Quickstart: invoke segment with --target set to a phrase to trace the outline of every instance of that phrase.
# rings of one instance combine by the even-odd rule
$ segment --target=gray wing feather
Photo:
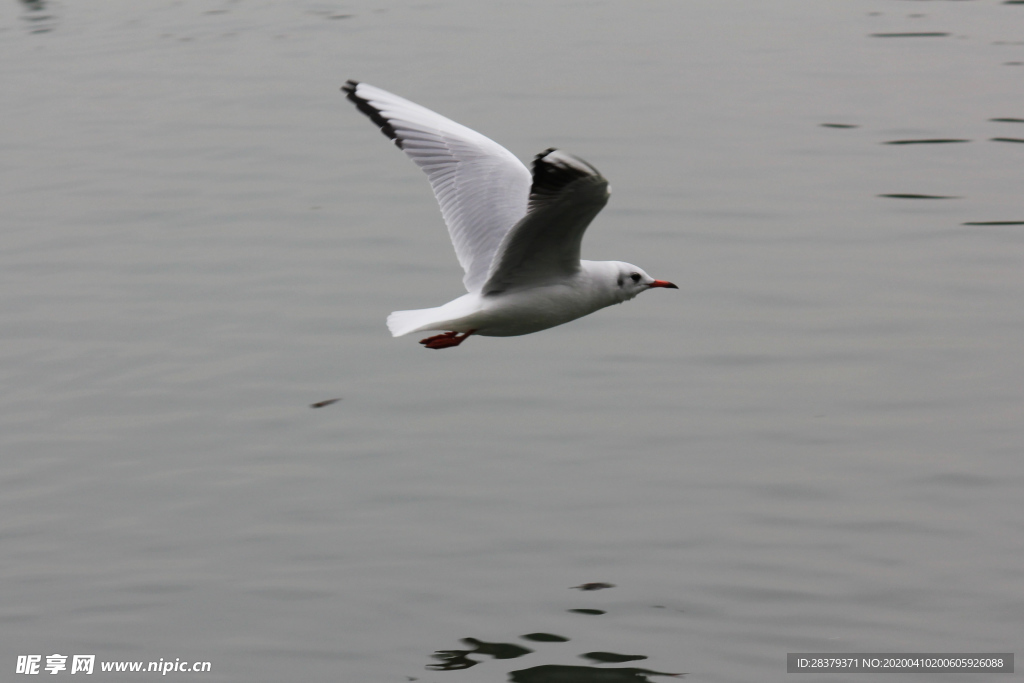
[[[587,162],[561,151],[550,149],[536,156],[527,214],[507,233],[498,249],[488,277],[481,290],[483,294],[493,294],[515,288],[533,286],[575,274],[580,268],[580,247],[585,230],[608,201],[609,189],[607,180]]]

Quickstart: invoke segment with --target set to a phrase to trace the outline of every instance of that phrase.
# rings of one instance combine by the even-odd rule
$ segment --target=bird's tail
[[[398,311],[392,312],[387,319],[387,326],[393,337],[399,337],[413,332],[436,329],[441,329],[433,326],[438,323],[438,308]]]

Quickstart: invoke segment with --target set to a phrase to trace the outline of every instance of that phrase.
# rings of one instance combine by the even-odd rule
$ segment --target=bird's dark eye
[[[631,273],[630,277],[634,283],[638,283],[641,279],[641,275],[638,273],[635,272]]]

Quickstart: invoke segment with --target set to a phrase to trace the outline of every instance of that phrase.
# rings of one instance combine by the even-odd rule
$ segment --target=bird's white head
[[[616,295],[622,302],[634,298],[639,294],[652,288],[663,288],[678,289],[677,285],[665,280],[658,280],[652,277],[639,267],[625,262],[609,262],[612,267],[612,273]]]

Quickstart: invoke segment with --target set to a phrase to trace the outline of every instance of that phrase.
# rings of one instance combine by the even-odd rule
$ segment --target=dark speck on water
[[[905,199],[954,199],[960,197],[952,196],[930,195],[922,194],[900,193],[895,193],[891,194],[880,194],[879,197]]]
[[[881,144],[894,145],[928,144],[962,143],[971,141],[970,140],[964,139],[909,139],[905,140],[899,140],[887,141]]]
[[[539,632],[535,633],[525,634],[519,637],[524,639],[539,642],[568,642],[570,639],[566,637],[554,634]]]
[[[949,32],[908,32],[906,33],[875,33],[870,35],[873,37],[896,38],[909,37],[943,37],[951,35]]]
[[[335,398],[317,402],[310,405],[310,407],[315,409],[325,407],[333,404],[342,400],[341,398]]]
[[[649,657],[642,655],[627,655],[608,652],[596,651],[583,654],[579,656],[601,662],[610,663],[622,663],[630,661],[635,661],[647,659]]]

